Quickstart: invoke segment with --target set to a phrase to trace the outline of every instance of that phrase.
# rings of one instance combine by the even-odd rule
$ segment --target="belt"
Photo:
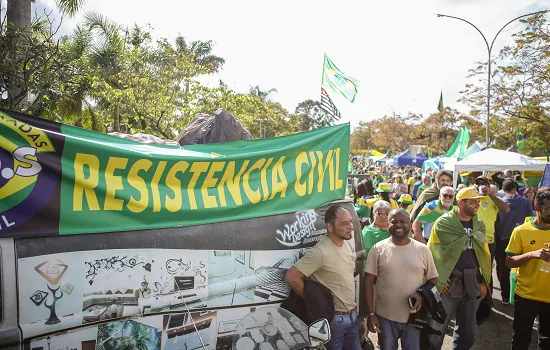
[[[354,307],[354,308],[346,312],[339,311],[335,311],[335,315],[343,315],[350,314],[355,311],[356,311],[357,307]]]

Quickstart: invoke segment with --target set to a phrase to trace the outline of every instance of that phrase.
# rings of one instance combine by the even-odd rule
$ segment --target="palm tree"
[[[212,54],[214,42],[211,40],[205,42],[201,41],[193,41],[188,45],[184,37],[178,36],[175,41],[176,45],[176,49],[179,54],[186,55],[192,64],[191,67],[198,67],[198,70],[193,69],[186,72],[186,87],[185,92],[189,94],[190,79],[201,74],[208,74],[217,73],[226,61],[222,58]]]
[[[89,57],[91,66],[97,70],[101,76],[102,80],[111,87],[115,89],[123,89],[118,80],[118,76],[123,70],[123,58],[125,47],[124,40],[116,24],[100,14],[93,13],[85,14],[85,19],[84,26],[89,30],[93,37],[89,47]],[[114,109],[114,116],[113,131],[120,132],[120,105],[115,102]]]
[[[31,3],[36,1],[34,0],[11,0],[7,2],[7,22],[13,24],[14,28],[26,30],[30,28],[32,14],[31,7]],[[77,13],[79,9],[83,6],[86,0],[56,0],[57,5],[62,14],[72,16]]]

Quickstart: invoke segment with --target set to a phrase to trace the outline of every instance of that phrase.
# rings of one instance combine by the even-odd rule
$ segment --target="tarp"
[[[538,186],[539,188],[543,186],[550,187],[550,163],[547,163],[545,169]]]
[[[403,166],[409,165],[414,166],[418,166],[418,167],[422,166],[423,162],[428,159],[427,157],[421,154],[416,154],[418,155],[412,156],[410,154],[410,150],[406,150],[394,158],[394,165]]]
[[[222,109],[218,109],[214,117],[205,114],[201,114],[193,118],[189,126],[182,131],[178,138],[179,144],[183,146],[195,144],[203,144],[220,143],[241,140],[251,140],[253,138],[249,131],[243,127],[238,119],[234,117],[232,113]]]
[[[470,135],[470,130],[466,127],[461,127],[458,134],[450,148],[444,157],[455,158],[462,159],[464,156],[469,143]]]
[[[521,171],[528,170],[537,170],[541,171],[545,169],[545,163],[539,161],[533,158],[517,153],[490,148],[473,154],[454,164],[453,174],[455,178],[453,182],[456,187],[458,174],[459,171],[502,171],[505,169],[509,169]]]
[[[439,159],[437,158],[431,158],[433,159],[428,159],[422,163],[422,172],[425,173],[429,167],[430,168],[433,170],[438,171],[439,169]]]
[[[473,144],[468,147],[465,152],[464,157],[467,157],[472,154],[476,153],[480,151],[485,147],[485,143],[480,142],[476,140]]]
[[[186,146],[150,145],[44,120],[22,114],[0,110],[0,237],[48,235],[62,235],[178,227],[251,218],[312,209],[345,196],[350,130],[349,123],[278,138]]]

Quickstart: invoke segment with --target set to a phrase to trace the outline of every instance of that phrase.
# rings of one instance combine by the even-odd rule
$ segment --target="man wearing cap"
[[[413,200],[411,195],[409,194],[402,194],[398,200],[397,200],[399,207],[403,209],[410,215],[410,210],[411,212],[412,208],[411,204],[413,204]]]
[[[391,188],[390,184],[382,182],[378,184],[376,191],[378,195],[371,198],[364,196],[358,199],[356,206],[360,208],[363,217],[368,217],[372,216],[372,209],[375,203],[380,200],[384,200],[389,203],[392,209],[396,209],[400,207],[395,200],[390,198]]]
[[[452,210],[455,194],[453,187],[446,186],[441,189],[439,199],[428,202],[424,207],[415,220],[412,227],[413,227],[414,239],[424,244],[426,244],[429,239],[434,222],[444,214]]]
[[[510,270],[506,265],[506,255],[505,250],[509,243],[512,232],[514,228],[524,223],[526,217],[533,216],[533,208],[531,203],[527,198],[520,196],[517,192],[518,187],[516,183],[513,179],[509,178],[503,182],[502,187],[505,196],[504,201],[508,204],[510,209],[507,213],[499,212],[498,217],[495,234],[495,241],[496,245],[495,250],[496,269],[501,289],[502,305],[509,305],[510,283]]]
[[[437,286],[438,290],[442,293],[442,303],[448,316],[442,330],[443,334],[434,339],[434,348],[441,348],[448,325],[456,312],[453,340],[453,349],[469,349],[474,345],[476,326],[476,312],[480,302],[487,295],[491,277],[491,267],[490,254],[485,234],[485,226],[482,221],[477,218],[481,195],[473,188],[464,188],[458,192],[456,197],[458,204],[453,210],[441,216],[435,223],[428,243],[428,247],[432,253],[439,276]]]

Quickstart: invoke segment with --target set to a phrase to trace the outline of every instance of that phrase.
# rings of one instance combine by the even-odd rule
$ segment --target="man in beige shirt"
[[[400,338],[402,350],[420,350],[420,329],[407,324],[410,314],[418,311],[422,306],[422,298],[416,290],[428,280],[436,284],[437,273],[432,255],[426,245],[409,238],[411,223],[407,212],[402,209],[396,209],[389,213],[389,230],[391,237],[379,242],[370,250],[365,268],[367,316],[368,329],[372,332],[378,332],[379,342],[381,350],[397,350]],[[409,304],[409,298],[413,298],[416,302],[413,309]],[[376,281],[376,296],[374,292],[374,285]]]
[[[329,350],[360,350],[355,297],[355,283],[354,279],[355,261],[361,254],[355,254],[353,235],[353,226],[351,214],[343,207],[339,205],[333,205],[326,211],[325,220],[327,227],[327,234],[298,261],[286,274],[285,279],[295,293],[304,299],[304,279],[308,277],[331,290],[334,300],[335,316],[331,323],[331,341],[324,346]]]

